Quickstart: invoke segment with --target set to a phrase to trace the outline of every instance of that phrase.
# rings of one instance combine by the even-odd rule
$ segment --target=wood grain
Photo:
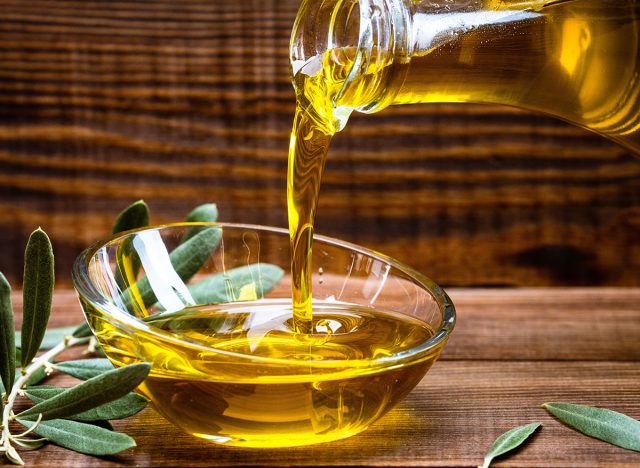
[[[21,276],[22,252],[29,232],[41,225],[55,241],[59,282],[68,284],[71,262],[84,247],[107,234],[117,211],[141,197],[151,205],[156,223],[180,220],[195,204],[217,201],[223,220],[285,226],[286,153],[294,103],[289,77],[288,42],[299,0],[183,0],[116,1],[0,0],[0,247],[3,253],[0,268],[15,284]],[[445,105],[399,106],[375,115],[354,117],[346,130],[335,139],[327,166],[317,222],[319,232],[375,248],[407,262],[446,285],[640,285],[640,162],[617,146],[594,135],[549,118],[500,106]]]
[[[640,339],[640,289],[610,288],[543,288],[507,290],[475,289],[454,289],[449,291],[457,307],[458,325],[441,359],[403,403],[362,434],[331,444],[280,450],[246,450],[213,446],[181,433],[161,418],[151,409],[115,425],[135,438],[139,446],[116,457],[100,458],[83,456],[50,445],[39,451],[24,452],[25,463],[32,466],[106,467],[129,466],[382,466],[388,467],[413,466],[471,467],[479,465],[486,450],[498,435],[511,427],[533,421],[542,421],[543,427],[526,446],[507,459],[495,462],[495,466],[530,467],[636,467],[640,462],[640,455],[581,435],[565,427],[539,407],[546,401],[564,401],[608,407],[640,419],[638,343]],[[70,325],[80,320],[80,310],[73,291],[61,290],[55,295],[52,325]],[[57,377],[60,384],[71,384],[70,378]],[[19,295],[15,293],[16,308],[20,307]]]

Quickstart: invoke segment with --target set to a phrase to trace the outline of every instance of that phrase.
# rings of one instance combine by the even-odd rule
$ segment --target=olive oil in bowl
[[[176,250],[176,245],[194,225],[171,225],[128,233],[86,251],[75,264],[74,279],[87,319],[109,359],[118,366],[142,361],[152,363],[151,372],[139,389],[166,418],[190,434],[220,444],[248,447],[276,447],[304,445],[340,439],[363,431],[395,405],[416,386],[440,354],[455,323],[454,309],[445,293],[432,282],[410,268],[374,252],[336,240],[316,236],[313,262],[320,269],[315,276],[312,318],[304,334],[297,328],[292,313],[288,231],[280,229],[242,225],[214,224],[221,233],[221,241],[196,274],[182,285],[162,286],[167,270],[153,271],[146,257],[157,258]],[[219,303],[196,301],[194,284],[222,284],[218,291],[236,299]],[[126,256],[128,271],[135,264],[143,264],[134,282],[118,285],[116,272]],[[234,280],[233,269],[246,268],[249,260],[255,259],[249,276]],[[122,298],[135,286],[142,300],[130,303]],[[267,277],[275,267],[286,272],[273,283]],[[142,248],[137,238],[156,240]],[[153,296],[143,285],[148,280]],[[161,305],[176,304],[171,310]]]

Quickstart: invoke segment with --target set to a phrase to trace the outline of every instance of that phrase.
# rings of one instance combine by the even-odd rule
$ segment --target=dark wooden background
[[[21,277],[23,249],[29,232],[40,225],[52,236],[56,253],[59,281],[68,283],[70,264],[82,248],[107,234],[115,214],[131,202],[143,197],[152,208],[155,223],[179,220],[196,204],[213,201],[219,205],[222,220],[285,226],[286,153],[294,103],[288,68],[288,42],[298,0],[124,0],[120,1],[0,0],[0,269],[14,282]],[[357,116],[334,141],[324,180],[316,231],[372,247],[408,262],[444,285],[640,285],[640,161],[609,141],[550,118],[496,106],[436,105],[395,107],[373,116]]]

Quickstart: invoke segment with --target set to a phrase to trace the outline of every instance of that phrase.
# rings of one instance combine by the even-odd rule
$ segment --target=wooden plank
[[[101,2],[0,0],[0,245],[4,253],[0,269],[13,281],[21,276],[23,246],[30,231],[41,225],[55,241],[59,283],[69,285],[69,270],[76,255],[91,242],[104,236],[117,212],[136,199],[144,197],[153,209],[155,223],[180,220],[195,205],[209,201],[218,202],[223,220],[286,226],[285,195],[286,155],[294,102],[288,63],[289,34],[300,1],[238,1],[169,0]],[[376,115],[354,116],[344,132],[335,138],[327,165],[317,222],[319,232],[369,246],[399,258],[447,285],[640,285],[640,252],[636,240],[640,231],[640,163],[619,147],[587,132],[552,119],[504,107],[443,104],[428,106],[397,106]]]
[[[640,361],[640,288],[561,288],[533,289],[453,289],[449,292],[458,313],[458,323],[443,354],[442,359],[516,360]]]
[[[163,420],[152,409],[114,425],[137,439],[138,447],[123,454],[105,459],[90,458],[51,446],[24,454],[26,465],[83,467],[88,465],[102,467],[127,465],[148,466],[431,466],[471,467],[479,465],[486,450],[500,433],[517,425],[540,420],[544,426],[528,445],[504,462],[497,462],[494,466],[545,467],[639,466],[640,453],[621,449],[576,433],[547,415],[539,406],[546,401],[563,401],[604,406],[640,419],[640,402],[637,397],[640,363],[602,362],[514,362],[440,361],[405,401],[362,434],[330,444],[278,450],[251,450],[213,446],[182,433]]]

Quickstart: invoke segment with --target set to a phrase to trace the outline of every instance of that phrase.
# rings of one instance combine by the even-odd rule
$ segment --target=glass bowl
[[[292,319],[289,232],[280,228],[222,223],[188,223],[159,226],[131,231],[92,246],[80,255],[73,268],[73,280],[89,325],[111,361],[117,366],[140,362],[152,363],[152,370],[138,390],[150,399],[157,412],[187,432],[215,443],[251,447],[278,447],[302,445],[341,439],[365,430],[412,390],[439,356],[455,324],[455,309],[445,292],[430,280],[409,267],[379,253],[335,239],[315,236],[313,246],[313,317],[311,334],[295,333]]]

